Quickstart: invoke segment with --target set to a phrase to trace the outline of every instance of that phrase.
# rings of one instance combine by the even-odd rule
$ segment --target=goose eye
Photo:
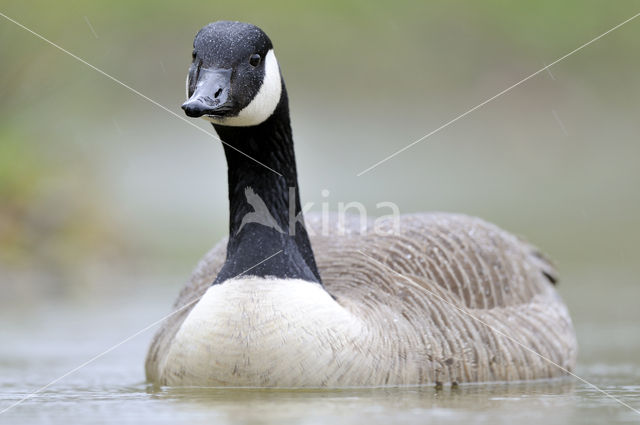
[[[196,52],[194,49],[192,52],[192,59],[195,59],[196,57]]]
[[[255,67],[259,65],[261,60],[261,56],[258,54],[254,54],[250,57],[249,62],[251,66]]]

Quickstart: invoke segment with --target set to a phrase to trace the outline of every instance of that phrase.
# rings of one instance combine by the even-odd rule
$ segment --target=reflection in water
[[[321,389],[285,389],[174,387],[155,388],[151,385],[147,389],[149,394],[160,399],[168,399],[209,406],[213,404],[232,409],[237,405],[267,406],[274,403],[285,404],[292,409],[299,407],[307,409],[317,403],[321,404],[329,400],[333,403],[352,403],[357,400],[367,404],[373,404],[383,407],[398,409],[413,407],[419,405],[426,407],[441,407],[452,408],[464,403],[490,406],[494,400],[515,400],[529,397],[569,395],[573,392],[575,385],[573,380],[569,378],[528,382],[479,384],[463,384],[456,387],[446,387],[442,389],[435,389],[433,385],[425,386],[403,387]]]
[[[478,412],[515,412],[519,409],[529,410],[541,405],[563,404],[573,398],[574,382],[568,378],[531,382],[462,385],[455,388],[448,387],[437,391],[433,386],[425,387],[349,389],[308,389],[304,390],[286,389],[163,388],[159,390],[148,389],[153,398],[175,404],[178,410],[195,414],[214,411],[219,419],[230,422],[254,423],[258,422],[279,423],[306,418],[312,422],[325,423],[367,423],[385,418],[395,421],[407,421],[424,420],[430,417],[460,419],[471,416]]]

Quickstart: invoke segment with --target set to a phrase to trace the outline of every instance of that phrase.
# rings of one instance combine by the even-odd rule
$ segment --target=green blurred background
[[[436,210],[476,214],[532,241],[555,260],[561,273],[560,291],[574,315],[582,346],[591,346],[586,355],[598,356],[598,341],[589,341],[590,330],[603,320],[619,324],[621,349],[638,322],[640,231],[640,170],[638,166],[640,123],[640,20],[633,21],[363,176],[356,174],[638,12],[639,1],[454,1],[196,2],[62,1],[56,2],[3,0],[0,11],[180,114],[193,37],[201,26],[219,19],[244,20],[261,26],[271,37],[289,90],[303,202],[327,203],[335,210],[339,201],[361,201],[374,216],[377,202],[394,201],[403,213]],[[61,303],[67,306],[98,305],[119,300],[141,305],[161,300],[163,312],[201,255],[225,234],[227,223],[226,167],[219,143],[13,24],[0,17],[0,306],[5,312]],[[198,126],[213,131],[205,121],[194,121]]]

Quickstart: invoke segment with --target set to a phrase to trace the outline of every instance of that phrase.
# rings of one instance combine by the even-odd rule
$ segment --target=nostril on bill
[[[220,88],[215,92],[214,97],[214,98],[218,98],[222,93],[223,92],[223,88]]]

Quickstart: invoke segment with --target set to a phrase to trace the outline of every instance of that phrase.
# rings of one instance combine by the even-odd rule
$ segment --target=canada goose
[[[308,216],[306,224],[302,220],[287,95],[270,39],[261,29],[247,23],[221,21],[204,26],[195,37],[192,63],[187,77],[187,100],[182,106],[188,116],[209,119],[223,142],[228,166],[230,213],[229,236],[204,257],[174,304],[178,312],[167,319],[153,340],[145,363],[148,380],[164,385],[295,387],[404,385],[535,379],[559,376],[566,373],[548,361],[571,371],[575,365],[577,346],[570,316],[554,287],[557,272],[534,247],[491,224],[465,215],[439,213],[404,215],[396,232],[374,232],[371,219],[363,232],[359,220],[348,220],[340,226],[334,215],[327,226],[318,216]],[[261,222],[242,218],[266,210],[271,219]],[[376,225],[390,230],[391,218]]]

